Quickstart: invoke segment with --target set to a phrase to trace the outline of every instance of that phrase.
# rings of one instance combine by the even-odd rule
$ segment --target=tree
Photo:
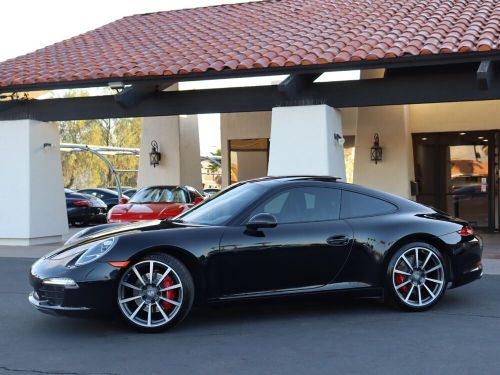
[[[125,118],[123,119],[112,119],[65,121],[58,122],[62,143],[71,143],[87,145],[98,145],[118,147],[128,147],[139,148],[142,128],[142,118]],[[96,156],[86,152],[62,152],[62,166],[65,186],[77,188],[90,187],[105,187],[115,184],[111,172],[103,162]],[[138,170],[138,156],[133,156],[116,155],[106,156],[117,170]],[[120,173],[121,182],[122,186],[137,186],[137,173],[133,172]],[[63,97],[88,96],[88,92],[71,90],[65,93]]]
[[[221,172],[221,168],[220,164],[215,163],[214,161],[210,161],[209,166],[208,164],[207,170],[209,173],[216,174],[220,174]],[[220,149],[216,149],[216,151],[209,153],[213,156],[216,156],[221,157],[222,155],[221,149],[219,148]]]

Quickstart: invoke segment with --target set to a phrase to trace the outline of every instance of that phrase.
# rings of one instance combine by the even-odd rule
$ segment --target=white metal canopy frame
[[[60,147],[61,151],[72,152],[89,152],[95,155],[105,163],[112,173],[115,180],[118,194],[118,203],[120,203],[120,199],[122,195],[122,190],[119,176],[117,172],[137,172],[137,170],[119,170],[115,169],[109,159],[103,155],[126,155],[139,156],[139,149],[135,148],[126,148],[106,146],[97,146],[65,143],[61,143]]]

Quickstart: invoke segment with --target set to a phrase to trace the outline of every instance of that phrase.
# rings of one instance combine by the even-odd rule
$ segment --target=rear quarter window
[[[374,216],[388,214],[397,211],[397,206],[384,200],[372,197],[364,194],[343,190],[342,193],[341,218],[352,218]]]

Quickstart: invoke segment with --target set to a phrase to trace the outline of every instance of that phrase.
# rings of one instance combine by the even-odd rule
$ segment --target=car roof
[[[271,176],[245,181],[241,183],[251,183],[269,185],[269,188],[286,185],[293,185],[297,183],[325,183],[332,184],[340,189],[347,190],[375,197],[392,203],[401,208],[422,210],[423,209],[432,211],[432,209],[408,199],[389,193],[359,185],[340,181],[339,177],[328,176],[300,175],[295,175],[291,176]]]
[[[85,189],[80,189],[77,191],[98,191],[105,192],[115,195],[119,194],[116,192],[118,191],[110,190],[112,189],[102,188],[83,188]]]
[[[84,193],[81,193],[73,191],[74,192],[67,193],[66,198],[83,199],[87,200],[91,200],[95,198],[95,197],[92,196]]]

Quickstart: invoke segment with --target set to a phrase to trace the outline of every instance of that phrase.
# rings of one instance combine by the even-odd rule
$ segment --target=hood
[[[129,223],[104,224],[82,230],[69,239],[64,246],[51,252],[43,257],[45,258],[49,258],[70,249],[84,245],[93,242],[105,239],[111,237],[156,230],[172,229],[177,228],[200,227],[204,225],[197,225],[177,222],[157,220],[150,221],[145,221]]]
[[[66,248],[78,246],[84,243],[91,242],[113,236],[134,232],[140,232],[150,230],[159,229],[163,227],[161,220],[154,220],[150,221],[145,221],[130,223],[125,223],[105,224],[87,228],[80,231],[67,240],[62,249]]]

